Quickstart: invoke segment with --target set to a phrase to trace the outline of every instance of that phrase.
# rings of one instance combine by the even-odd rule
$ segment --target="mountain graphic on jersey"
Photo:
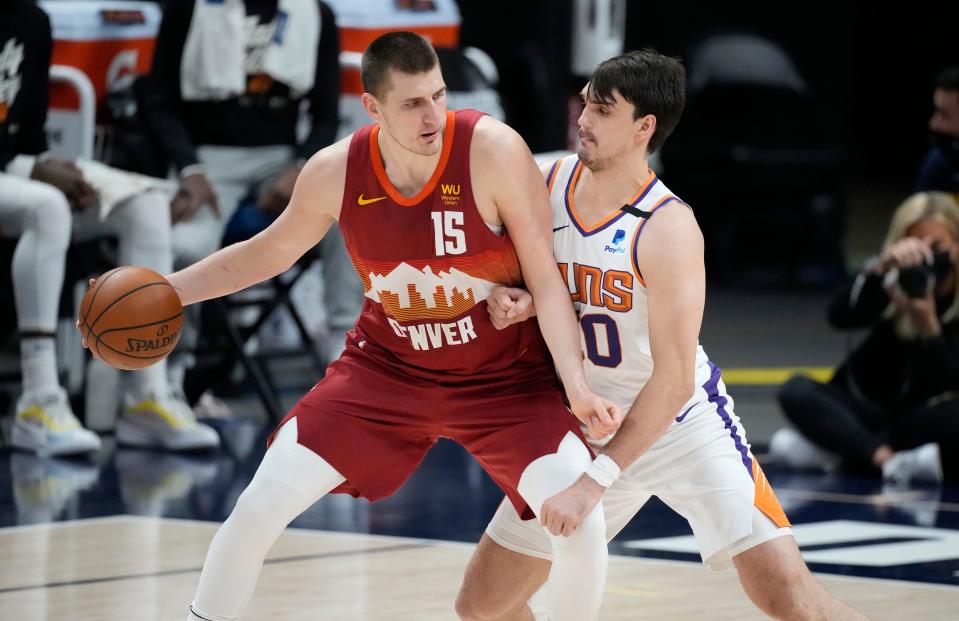
[[[385,314],[401,322],[457,318],[467,314],[476,304],[485,300],[496,285],[513,286],[522,280],[516,253],[488,252],[470,257],[448,260],[389,262],[359,261],[354,258],[354,263],[364,282],[367,297],[381,304]]]

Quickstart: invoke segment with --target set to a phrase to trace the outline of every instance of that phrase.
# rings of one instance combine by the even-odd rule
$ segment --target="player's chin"
[[[595,155],[595,149],[590,145],[586,145],[581,140],[577,147],[576,153],[580,161],[587,165],[594,161]]]
[[[431,155],[440,151],[441,147],[441,143],[439,139],[439,132],[437,132],[432,134],[419,136],[418,146],[421,153]]]

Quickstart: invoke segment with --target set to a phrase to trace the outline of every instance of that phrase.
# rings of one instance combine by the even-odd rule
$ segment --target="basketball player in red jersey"
[[[254,478],[211,543],[189,618],[207,620],[238,619],[249,601],[264,557],[286,524],[328,492],[344,492],[374,500],[391,494],[406,480],[440,436],[451,438],[470,450],[523,515],[532,519],[546,499],[576,481],[592,460],[578,427],[582,420],[592,436],[606,436],[618,426],[618,408],[593,395],[585,385],[577,325],[568,293],[553,260],[550,209],[540,174],[523,140],[509,127],[473,111],[447,112],[445,87],[434,49],[419,34],[389,33],[373,42],[362,58],[363,104],[376,123],[315,154],[300,174],[290,204],[274,224],[253,239],[228,247],[169,277],[185,305],[228,294],[280,274],[320,239],[337,219],[355,266],[365,285],[367,300],[342,356],[330,366],[324,379],[302,398],[282,422]],[[558,587],[550,606],[552,620],[589,621],[598,613],[606,574],[606,543],[602,509],[599,505],[569,536],[554,537],[553,577]],[[516,285],[522,281],[532,294],[540,311],[542,334],[531,321],[498,332],[491,324],[484,300],[496,285]],[[554,372],[560,375],[575,417],[565,410]]]

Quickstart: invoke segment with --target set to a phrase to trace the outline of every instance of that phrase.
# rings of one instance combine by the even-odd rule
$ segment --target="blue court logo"
[[[604,247],[604,251],[613,254],[621,254],[626,252],[624,245],[626,235],[626,231],[617,228],[610,243]]]

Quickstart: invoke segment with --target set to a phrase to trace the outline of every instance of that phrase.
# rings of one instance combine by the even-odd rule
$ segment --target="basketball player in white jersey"
[[[629,412],[619,430],[609,442],[596,444],[598,455],[588,471],[566,490],[546,500],[539,520],[522,521],[509,503],[502,503],[469,564],[456,608],[463,620],[527,620],[538,618],[526,603],[549,576],[551,549],[549,535],[570,534],[601,499],[611,540],[654,494],[689,521],[706,565],[715,571],[735,566],[748,597],[765,613],[777,619],[862,619],[862,615],[831,597],[806,568],[784,512],[751,452],[718,370],[698,344],[705,294],[703,239],[691,209],[669,191],[648,167],[648,154],[660,148],[680,118],[685,98],[685,72],[679,61],[648,50],[623,55],[600,64],[583,93],[585,108],[579,120],[580,140],[577,154],[560,160],[545,170],[553,209],[554,253],[579,312],[589,387]],[[503,327],[535,313],[530,296],[521,289],[497,288],[488,303],[496,327]]]

